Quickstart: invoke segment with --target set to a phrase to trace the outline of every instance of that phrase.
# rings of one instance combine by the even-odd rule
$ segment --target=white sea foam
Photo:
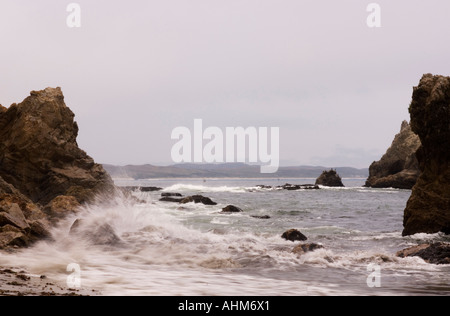
[[[66,268],[69,263],[78,263],[82,270],[82,286],[100,289],[103,294],[124,295],[317,295],[371,294],[365,283],[368,263],[380,264],[385,279],[401,281],[376,293],[393,294],[403,282],[415,285],[409,279],[411,272],[418,280],[434,278],[440,282],[445,279],[448,272],[440,267],[427,264],[420,258],[397,258],[392,248],[416,243],[422,240],[432,240],[445,238],[441,234],[423,235],[402,238],[399,232],[369,233],[344,226],[337,216],[330,220],[331,211],[322,212],[322,204],[310,204],[308,212],[293,211],[290,202],[281,212],[265,206],[265,201],[276,195],[275,206],[285,198],[275,191],[262,199],[260,194],[248,194],[247,199],[254,199],[256,206],[252,212],[271,215],[271,220],[257,220],[250,217],[250,212],[235,214],[219,214],[220,206],[207,206],[199,204],[186,204],[181,211],[178,204],[157,202],[153,193],[137,193],[137,196],[148,203],[134,204],[120,198],[107,205],[101,204],[84,208],[79,214],[61,222],[53,231],[54,242],[45,241],[17,253],[0,256],[0,266],[24,267],[34,274],[43,274],[64,282],[68,275]],[[69,236],[70,225],[78,218],[83,219],[83,225],[94,225],[109,224],[122,241],[118,246],[98,246],[82,236]],[[283,240],[280,236],[284,230],[296,227],[309,237],[308,242],[321,242],[325,248],[299,256],[291,251],[298,244]],[[164,190],[172,192],[222,192],[229,197],[248,188],[236,186],[207,187],[200,185],[174,185]],[[314,225],[304,225],[307,218],[312,218]],[[327,224],[321,224],[317,217],[328,219]],[[306,197],[301,196],[301,203],[305,203]],[[315,203],[317,195],[310,198]],[[345,207],[345,216],[350,211]]]
[[[356,191],[363,193],[383,193],[394,194],[398,194],[400,191],[396,189],[375,189],[377,190],[369,189],[361,189]]]
[[[250,188],[240,187],[218,186],[206,186],[202,185],[184,184],[175,184],[173,185],[168,187],[163,190],[163,192],[181,192],[179,193],[188,192],[199,192],[197,193],[206,192],[224,192],[239,193],[243,193],[247,192],[251,189]]]
[[[339,191],[344,190],[349,190],[362,189],[362,187],[334,187],[319,185],[319,187],[320,189],[329,190]]]

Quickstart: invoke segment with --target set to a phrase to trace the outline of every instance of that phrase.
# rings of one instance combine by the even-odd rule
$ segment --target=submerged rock
[[[182,204],[190,203],[192,202],[197,203],[201,203],[205,205],[216,205],[218,204],[210,199],[210,198],[202,196],[203,195],[195,195],[184,198],[179,202]]]
[[[238,213],[243,212],[243,210],[233,205],[229,205],[225,207],[224,207],[221,212],[222,213]]]
[[[293,253],[298,254],[300,255],[305,253],[314,251],[319,249],[323,249],[324,248],[322,245],[314,243],[311,243],[307,244],[301,244],[296,246],[292,251]]]
[[[161,196],[164,197],[182,197],[183,195],[179,193],[163,192],[165,193],[161,193]]]
[[[119,246],[124,242],[116,235],[115,231],[111,225],[107,223],[95,223],[87,224],[83,219],[77,219],[71,226],[69,234],[73,236],[78,236],[78,237],[86,240],[95,245],[112,246]]]
[[[402,122],[400,133],[396,135],[390,147],[380,160],[372,163],[369,169],[369,177],[366,182],[365,187],[384,188],[412,189],[416,182],[420,173],[416,152],[421,144],[419,136],[414,133],[406,120]]]
[[[255,187],[259,188],[260,189],[273,189],[273,187],[269,185],[256,185]]]
[[[328,171],[323,171],[321,175],[316,179],[315,185],[320,185],[330,187],[344,187],[344,185],[341,178],[337,172],[336,170],[332,169]]]
[[[320,189],[318,185],[312,184],[307,184],[295,185],[287,183],[285,185],[279,186],[277,188],[291,191],[300,190],[313,190]]]
[[[87,236],[92,243],[98,245],[116,246],[121,245],[122,241],[117,235],[114,230],[112,226],[106,223],[99,226],[95,226],[91,232],[87,234]]]
[[[418,256],[427,262],[433,264],[450,264],[450,244],[444,243],[423,244],[405,249],[398,252],[396,255],[401,258]]]
[[[122,187],[122,188],[129,191],[134,191],[149,192],[160,191],[164,189],[160,187],[152,187],[154,186],[149,187],[131,186]]]
[[[450,103],[450,77],[427,75],[423,76],[418,87],[414,88],[411,104],[409,110],[411,117],[411,128],[420,138],[421,146],[416,153],[420,170],[420,175],[413,189],[404,213],[404,225],[403,236],[419,233],[432,233],[443,232],[450,235]]]
[[[217,203],[213,201],[209,198],[201,195],[196,195],[185,197],[174,197],[171,195],[169,196],[163,196],[163,197],[159,199],[159,201],[166,202],[171,202],[183,204],[192,203],[201,203],[205,205],[217,205]]]
[[[176,198],[168,196],[167,196],[160,198],[159,201],[166,202],[172,202],[179,203],[184,199],[182,198]]]
[[[307,237],[299,231],[296,229],[291,229],[283,233],[281,237],[287,240],[292,241],[306,241],[307,239]]]
[[[271,217],[267,215],[260,216],[256,215],[251,215],[252,218],[261,219],[271,219]]]

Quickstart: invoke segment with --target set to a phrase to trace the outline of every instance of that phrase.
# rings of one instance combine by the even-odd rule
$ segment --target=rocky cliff
[[[412,131],[408,122],[404,121],[401,126],[400,133],[396,135],[390,147],[380,160],[372,163],[369,169],[369,177],[366,182],[365,187],[384,188],[389,187],[403,189],[412,189],[416,182],[420,174],[418,162],[416,156],[416,151],[421,145],[419,137]]]
[[[422,144],[417,153],[420,171],[420,175],[405,209],[403,236],[418,233],[430,233],[443,232],[450,235],[450,77],[427,75],[423,76],[418,86],[414,88],[411,104],[409,110],[411,117],[411,128],[420,138]]]
[[[7,109],[0,106],[0,248],[11,246],[25,246],[38,239],[49,236],[48,229],[49,223],[63,216],[67,212],[72,212],[81,204],[92,200],[98,193],[113,192],[115,188],[112,180],[101,165],[95,164],[92,158],[79,148],[76,141],[78,130],[72,111],[64,104],[64,97],[60,88],[48,88],[41,91],[34,91],[21,103],[12,105]]]

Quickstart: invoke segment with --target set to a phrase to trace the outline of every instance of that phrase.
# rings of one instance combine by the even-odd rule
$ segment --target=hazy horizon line
[[[106,165],[118,167],[135,166],[144,166],[148,165],[158,167],[166,167],[186,165],[196,165],[200,166],[215,165],[243,165],[251,167],[251,166],[258,167],[261,165],[257,164],[253,164],[234,162],[229,163],[223,162],[225,163],[173,163],[169,164],[165,163],[153,163],[131,164],[125,164],[103,163],[99,163],[102,165]],[[279,168],[288,168],[305,167],[326,168],[330,169],[331,168],[344,168],[365,169],[369,169],[370,166],[366,167],[358,167],[346,165],[340,166],[331,166],[302,164],[294,165],[285,165],[281,164]]]

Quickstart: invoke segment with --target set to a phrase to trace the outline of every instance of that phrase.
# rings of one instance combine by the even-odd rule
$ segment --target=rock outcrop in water
[[[284,239],[291,241],[306,241],[307,239],[307,237],[298,230],[296,229],[291,229],[283,233],[281,237]]]
[[[199,203],[206,205],[217,205],[217,203],[213,201],[209,198],[201,195],[196,195],[184,197],[183,198],[181,194],[171,194],[167,195],[162,195],[162,196],[159,200],[159,201],[164,202],[171,202],[183,204],[192,203],[198,204]]]
[[[13,104],[8,109],[0,107],[0,248],[15,246],[26,246],[40,238],[49,237],[48,229],[50,220],[54,221],[64,216],[67,212],[71,212],[82,203],[90,201],[99,193],[115,191],[115,187],[112,180],[101,165],[96,164],[77,144],[78,127],[74,119],[74,115],[64,102],[64,97],[60,88],[48,88],[41,91],[33,91],[21,104]]]
[[[274,186],[264,185],[256,185],[255,187],[259,189],[270,190],[285,190],[289,191],[308,190],[316,190],[320,189],[318,185],[310,184],[299,184],[301,185],[296,184],[292,184],[286,183],[286,184],[278,186],[272,187]]]
[[[415,153],[421,144],[419,136],[414,133],[406,120],[402,122],[400,133],[396,135],[390,147],[380,160],[372,163],[369,169],[369,177],[366,182],[365,187],[384,188],[412,189],[416,182],[420,174],[418,161]]]
[[[319,189],[318,185],[308,184],[295,185],[287,183],[285,185],[275,187],[278,189],[281,189],[290,191],[305,190],[314,190]]]
[[[316,179],[315,185],[320,185],[330,187],[344,187],[344,185],[341,178],[337,172],[336,170],[332,169],[328,171],[323,171],[321,175]]]
[[[202,196],[203,195],[192,195],[194,196],[189,196],[181,200],[180,203],[183,204],[192,203],[192,202],[197,204],[200,203],[206,205],[216,205],[218,204],[210,199],[210,198]]]
[[[301,244],[296,246],[292,251],[294,253],[300,255],[320,249],[321,249],[325,248],[321,245],[316,243],[310,243],[308,244]]]
[[[77,219],[72,225],[70,229],[70,235],[80,237],[78,238],[83,239],[93,245],[108,246],[114,246],[114,247],[122,245],[122,241],[117,235],[114,229],[110,224],[102,222],[85,223],[82,219]]]
[[[409,199],[404,214],[404,236],[419,233],[432,233],[443,232],[450,235],[450,77],[427,75],[422,77],[418,87],[414,88],[411,104],[409,110],[411,117],[411,128],[420,138],[422,144],[416,153],[419,164],[420,175]]]
[[[233,205],[229,205],[225,207],[224,207],[221,212],[222,213],[239,213],[244,211],[238,207],[237,207]]]
[[[433,264],[450,264],[450,244],[437,242],[439,243],[423,244],[405,249],[396,253],[397,256],[402,258],[409,257],[414,257],[416,256],[421,258],[427,262]]]

